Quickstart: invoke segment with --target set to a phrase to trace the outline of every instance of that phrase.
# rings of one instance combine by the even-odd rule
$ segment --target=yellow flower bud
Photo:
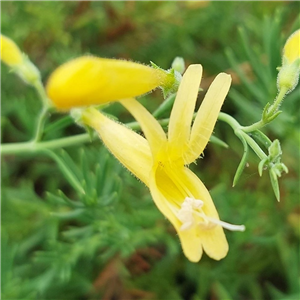
[[[292,34],[288,39],[285,45],[283,50],[282,65],[279,69],[278,77],[277,78],[277,82],[278,90],[284,90],[286,94],[290,92],[295,89],[296,85],[298,84],[300,68],[300,29]]]
[[[165,71],[153,68],[140,64],[128,61],[121,60],[100,58],[91,56],[83,56],[65,63],[56,69],[51,75],[46,86],[46,90],[49,97],[57,109],[64,110],[68,110],[72,108],[92,105],[96,105],[131,97],[139,96],[150,91],[169,80],[169,74]]]
[[[33,63],[28,59],[26,55],[22,53],[18,47],[12,40],[5,36],[1,35],[1,60],[9,66],[13,72],[14,72],[23,80],[27,83],[33,85],[40,79],[40,75],[39,71]]]
[[[1,34],[1,60],[5,63],[10,66],[14,66],[19,65],[23,62],[23,57],[21,52],[17,45],[10,39],[7,37]]]
[[[299,29],[293,33],[289,38],[286,43],[283,50],[283,56],[288,62],[289,63],[293,63],[296,59],[300,58],[300,29]]]

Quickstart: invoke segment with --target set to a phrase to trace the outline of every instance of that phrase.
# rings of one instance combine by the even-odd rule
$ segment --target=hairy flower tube
[[[174,84],[174,75],[170,72],[165,71],[158,68],[154,68],[137,63],[123,60],[100,58],[92,56],[83,56],[70,61],[57,68],[51,75],[47,83],[46,88],[48,96],[52,101],[55,107],[60,110],[68,110],[75,107],[79,107],[102,104],[120,99],[142,95],[154,89],[159,86],[166,86]]]
[[[296,30],[288,39],[283,49],[282,63],[282,67],[280,69],[277,80],[278,90],[285,89],[287,94],[295,88],[297,84],[299,79],[300,65],[300,29]]]
[[[146,139],[123,125],[111,120],[94,108],[88,108],[82,112],[81,122],[95,129],[99,134],[103,142],[116,158],[137,177],[145,183],[149,188],[153,199],[158,208],[174,226],[180,238],[184,254],[192,263],[201,260],[203,250],[212,258],[218,260],[224,258],[228,251],[228,244],[222,228],[244,231],[244,226],[233,225],[219,220],[219,216],[209,193],[207,189],[201,181],[187,166],[198,158],[206,146],[211,135],[223,102],[228,92],[231,82],[230,76],[224,73],[218,75],[210,87],[196,116],[193,126],[191,127],[192,120],[199,87],[202,75],[202,65],[191,65],[183,76],[171,114],[167,136],[158,122],[141,104],[134,99],[126,99],[120,101],[130,112],[140,124]]]

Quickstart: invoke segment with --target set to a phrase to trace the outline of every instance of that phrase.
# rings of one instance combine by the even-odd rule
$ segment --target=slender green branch
[[[248,134],[241,130],[240,133],[244,138],[247,142],[248,144],[261,160],[266,159],[267,157],[267,156],[264,152],[259,146]]]
[[[268,114],[271,115],[272,115],[277,112],[283,99],[287,92],[287,89],[286,88],[282,88],[276,98],[274,102],[270,108],[269,107]]]
[[[156,118],[160,117],[165,111],[171,110],[173,104],[176,96],[175,92],[174,94],[171,94],[157,109],[153,112],[153,116]]]
[[[43,133],[44,127],[45,122],[48,116],[49,108],[48,106],[43,106],[42,111],[40,113],[39,117],[37,121],[36,131],[34,136],[32,140],[34,142],[38,142],[41,138]]]
[[[46,93],[43,85],[40,79],[39,79],[34,82],[33,86],[36,90],[42,102],[42,106],[43,106],[38,119],[37,122],[36,131],[34,136],[32,140],[34,142],[38,142],[41,138],[43,133],[45,122],[48,116],[48,113],[51,107],[51,103]]]
[[[225,122],[231,126],[234,130],[240,129],[241,127],[241,125],[231,116],[225,113],[221,112],[220,111],[218,118],[220,120]]]
[[[281,103],[287,91],[287,89],[281,89],[276,98],[274,102],[270,107],[266,106],[263,116],[261,120],[249,126],[243,126],[242,128],[244,132],[250,132],[261,129],[263,127],[272,121],[279,113],[278,111]]]
[[[251,132],[257,130],[258,130],[267,124],[261,119],[261,120],[249,126],[243,126],[242,128],[244,132]]]
[[[43,85],[41,81],[39,80],[37,80],[33,85],[37,92],[42,102],[44,107],[51,107],[51,103],[46,93]]]
[[[40,152],[46,149],[54,149],[67,147],[76,145],[86,143],[91,141],[91,136],[87,133],[76,135],[75,136],[57,139],[50,141],[46,141],[40,142],[35,140],[27,142],[20,143],[4,144],[1,145],[1,155],[19,155],[33,153]],[[134,130],[140,130],[140,125],[136,122],[132,122],[125,125]],[[169,118],[158,121],[163,127],[168,125],[169,121]],[[96,133],[92,136],[92,140],[96,138],[97,134]]]
[[[218,119],[223,121],[227,123],[233,128],[235,133],[238,137],[240,136],[245,139],[248,144],[253,150],[261,160],[266,158],[267,156],[255,141],[245,132],[244,132],[243,128],[234,118],[229,115],[224,113],[220,113]]]
[[[28,142],[20,143],[5,144],[1,145],[1,155],[18,155],[23,154],[34,153],[48,149],[53,149],[66,147],[84,143],[90,141],[90,137],[89,134],[80,134],[75,136],[57,139],[51,141],[37,142],[32,141]]]

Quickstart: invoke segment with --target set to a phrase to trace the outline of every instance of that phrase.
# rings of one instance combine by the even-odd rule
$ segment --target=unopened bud
[[[69,110],[75,107],[82,107],[102,104],[123,99],[135,97],[146,93],[160,86],[163,86],[169,82],[170,74],[163,70],[128,61],[123,60],[99,58],[92,56],[83,56],[68,62],[60,66],[51,74],[46,87],[47,94],[57,109],[62,110]]]
[[[40,72],[33,63],[29,60],[25,54],[23,54],[16,44],[12,40],[5,36],[1,35],[1,60],[10,67],[12,71],[19,75],[19,77],[29,84],[34,85],[40,78]]]
[[[290,36],[285,45],[283,50],[282,65],[279,69],[277,80],[277,85],[279,90],[284,89],[288,93],[295,89],[297,85],[299,80],[300,66],[300,28]]]

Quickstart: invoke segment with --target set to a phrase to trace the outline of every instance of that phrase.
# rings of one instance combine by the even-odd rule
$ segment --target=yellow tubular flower
[[[155,69],[144,65],[128,61],[121,60],[100,58],[91,56],[84,56],[70,61],[57,68],[52,74],[49,79],[46,88],[48,96],[53,102],[57,109],[64,110],[68,110],[75,107],[78,107],[101,104],[129,97],[135,97],[148,92],[162,84],[169,78],[167,73],[159,69]]]
[[[23,62],[23,57],[21,52],[17,45],[10,39],[7,37],[1,34],[1,60],[5,63],[10,66],[14,66],[19,65]]]
[[[300,29],[299,29],[293,33],[289,38],[286,43],[283,50],[283,56],[287,59],[289,63],[293,63],[296,59],[300,58]]]
[[[146,139],[122,125],[110,120],[94,108],[90,108],[83,111],[82,118],[83,123],[93,127],[99,134],[104,143],[120,162],[148,186],[154,201],[158,208],[174,226],[180,238],[184,254],[190,261],[195,262],[200,261],[203,250],[212,258],[218,260],[225,257],[228,251],[228,245],[222,228],[244,231],[244,227],[226,223],[220,220],[208,190],[197,176],[185,166],[199,157],[208,142],[224,100],[228,92],[231,82],[231,77],[224,73],[218,75],[209,89],[198,112],[191,130],[191,125],[200,82],[202,74],[202,65],[191,65],[183,76],[173,108],[170,119],[168,137],[164,132],[157,120],[138,102],[134,99],[121,100],[122,105],[127,108],[139,123],[145,135]]]

